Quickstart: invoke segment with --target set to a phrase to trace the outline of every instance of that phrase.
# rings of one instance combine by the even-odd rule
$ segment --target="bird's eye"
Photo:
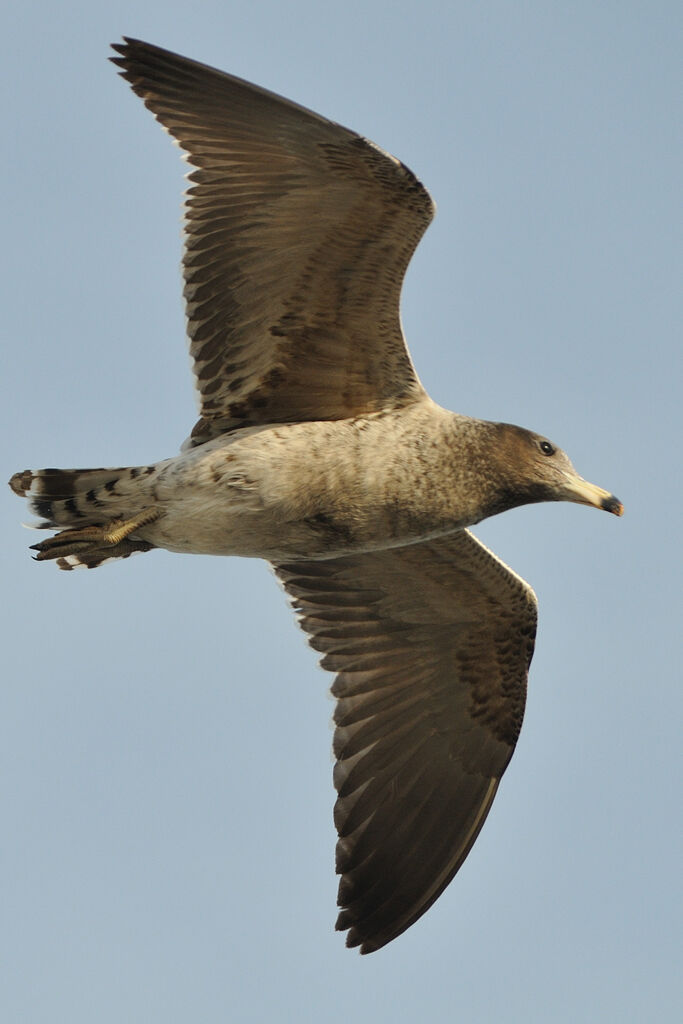
[[[556,449],[548,440],[543,440],[539,442],[539,446],[544,455],[551,456],[555,454]]]

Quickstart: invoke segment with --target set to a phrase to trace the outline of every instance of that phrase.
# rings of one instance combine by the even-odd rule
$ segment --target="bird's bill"
[[[624,509],[622,503],[611,493],[589,482],[578,476],[566,474],[566,483],[565,487],[566,499],[573,502],[585,504],[610,512],[618,516],[622,516]]]

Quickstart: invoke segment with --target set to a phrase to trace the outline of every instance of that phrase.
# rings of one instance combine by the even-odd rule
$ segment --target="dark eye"
[[[550,442],[546,440],[539,441],[539,446],[544,455],[551,456],[555,454],[556,450],[554,446]]]

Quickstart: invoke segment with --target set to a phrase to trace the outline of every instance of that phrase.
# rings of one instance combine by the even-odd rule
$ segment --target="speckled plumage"
[[[465,529],[485,517],[531,501],[582,501],[621,515],[618,499],[577,476],[566,455],[545,439],[521,428],[458,416],[434,405],[417,378],[400,329],[399,298],[405,268],[434,211],[429,194],[405,166],[363,138],[263,89],[144,43],[128,39],[113,58],[132,87],[188,154],[194,169],[186,203],[184,272],[190,346],[202,413],[180,455],[153,465],[121,469],[23,471],[9,482],[56,535],[35,546],[39,560],[55,560],[61,568],[89,567],[156,547],[177,551],[263,557],[272,562],[324,667],[335,673],[335,731],[340,929],[348,929],[347,943],[370,953],[392,940],[423,914],[453,877],[479,833],[520,732],[536,625],[536,601],[532,590]]]

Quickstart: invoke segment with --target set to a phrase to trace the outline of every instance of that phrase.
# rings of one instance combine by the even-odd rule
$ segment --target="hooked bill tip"
[[[601,504],[602,509],[618,516],[622,516],[624,511],[623,504],[613,495],[609,495],[608,497],[604,498]]]

